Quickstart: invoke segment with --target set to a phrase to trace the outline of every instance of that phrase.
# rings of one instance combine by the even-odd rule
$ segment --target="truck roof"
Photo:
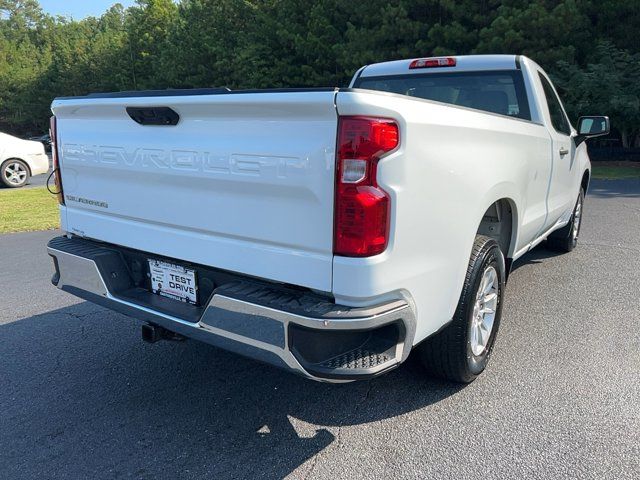
[[[486,70],[511,70],[519,68],[519,55],[469,55],[467,56],[445,56],[436,58],[455,58],[457,65],[450,67],[440,67],[433,69],[424,68],[410,69],[409,66],[413,60],[417,60],[422,57],[377,63],[363,67],[357,76],[362,77],[370,77],[398,75],[453,72]]]

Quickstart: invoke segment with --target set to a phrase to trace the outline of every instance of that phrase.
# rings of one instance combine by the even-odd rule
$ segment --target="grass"
[[[593,166],[593,179],[629,179],[640,178],[640,168],[635,167],[613,166]]]
[[[0,233],[44,230],[59,228],[59,212],[56,198],[47,191],[45,187],[38,187],[27,189],[18,189],[0,188]],[[625,165],[602,165],[603,162],[594,162],[592,174],[594,179],[640,179],[640,165],[629,166]]]
[[[59,228],[59,215],[57,199],[47,191],[45,187],[37,187],[26,189],[16,189],[4,188],[0,189],[0,233],[43,230]]]

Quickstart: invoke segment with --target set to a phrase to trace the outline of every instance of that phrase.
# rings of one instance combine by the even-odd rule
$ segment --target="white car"
[[[66,234],[50,241],[48,251],[55,263],[54,285],[75,295],[143,320],[143,338],[152,341],[182,334],[324,381],[346,381],[379,375],[401,364],[415,347],[431,373],[451,380],[469,383],[485,369],[498,331],[506,282],[512,262],[546,239],[549,246],[567,253],[576,246],[591,169],[585,139],[609,132],[608,117],[582,117],[574,130],[546,73],[529,58],[509,55],[406,59],[360,68],[349,88],[251,91],[206,90],[126,92],[57,99],[53,102],[52,138],[58,155],[61,223]]]
[[[37,141],[25,140],[0,132],[0,179],[5,186],[14,188],[23,186],[27,184],[31,176],[47,173],[49,169],[49,161],[42,143]]]

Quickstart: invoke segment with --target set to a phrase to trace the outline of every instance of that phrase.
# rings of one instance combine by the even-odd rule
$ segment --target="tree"
[[[167,38],[171,29],[177,20],[178,8],[172,0],[137,0],[137,5],[128,9],[125,19],[125,26],[128,36],[127,38],[130,56],[133,84],[134,89],[145,89],[159,87],[158,80],[163,74],[163,66],[158,61],[163,51],[167,46]]]
[[[168,36],[167,41],[159,55],[152,60],[161,65],[162,71],[158,79],[158,84],[173,87],[190,87],[243,86],[243,79],[241,72],[244,66],[241,60],[246,44],[247,33],[252,27],[252,18],[255,7],[251,3],[241,0],[184,0],[179,5],[177,18]]]
[[[583,68],[565,61],[559,64],[555,78],[557,86],[562,90],[569,113],[575,120],[579,115],[598,114],[610,115],[612,123],[620,133],[623,148],[640,147],[640,53],[631,54],[627,51],[617,48],[609,42],[601,42],[595,48],[589,63]]]
[[[589,19],[583,10],[578,7],[574,0],[567,0],[560,2],[541,0],[526,2],[510,0],[502,2],[497,11],[497,15],[490,25],[480,30],[478,45],[472,50],[476,53],[516,53],[529,56],[546,69],[552,70],[558,61],[573,63],[580,58],[578,54],[582,44],[588,44],[590,39]]]
[[[128,10],[117,4],[100,17],[75,20],[43,14],[36,0],[0,0],[0,124],[18,132],[46,127],[52,98],[63,95],[82,95],[90,92],[177,87],[209,87],[254,88],[322,86],[345,86],[357,68],[364,64],[409,57],[479,53],[515,53],[528,55],[543,66],[555,80],[571,115],[598,113],[611,115],[613,129],[620,132],[624,146],[640,145],[638,107],[640,11],[637,0],[397,0],[369,0],[365,3],[345,0],[185,0],[140,0]]]

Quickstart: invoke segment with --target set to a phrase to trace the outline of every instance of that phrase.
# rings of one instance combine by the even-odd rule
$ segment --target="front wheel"
[[[578,238],[580,231],[584,205],[584,190],[581,189],[578,196],[570,221],[565,227],[551,233],[547,240],[547,245],[550,249],[562,252],[570,252],[577,246]]]
[[[505,283],[505,264],[503,255],[497,242],[489,237],[478,235],[475,240],[461,296],[452,321],[444,330],[426,340],[418,347],[421,360],[428,372],[434,376],[461,383],[470,383],[484,370],[488,362],[498,330],[502,308],[502,300]]]

